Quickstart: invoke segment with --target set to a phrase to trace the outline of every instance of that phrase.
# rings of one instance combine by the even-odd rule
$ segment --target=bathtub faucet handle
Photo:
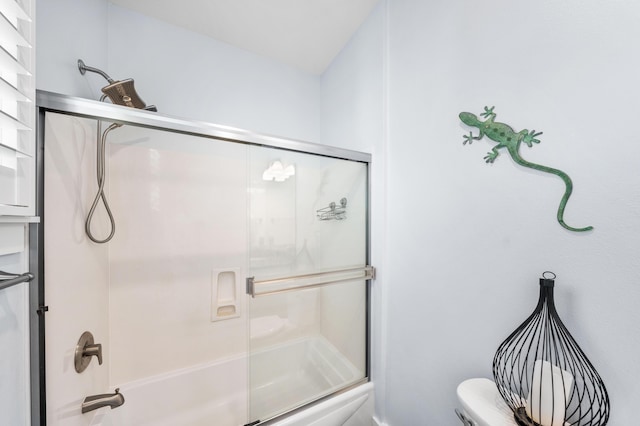
[[[102,354],[102,345],[100,344],[91,344],[93,345],[88,345],[84,347],[83,353],[83,357],[87,357],[96,356],[98,360],[99,365],[102,365],[103,361]]]
[[[102,350],[102,345],[94,343],[93,335],[87,331],[83,333],[78,342],[75,350],[74,365],[77,372],[82,373],[88,366],[93,356],[97,357],[99,365],[102,365],[103,361]]]

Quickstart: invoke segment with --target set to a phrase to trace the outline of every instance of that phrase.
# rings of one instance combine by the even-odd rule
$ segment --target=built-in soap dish
[[[232,304],[228,305],[218,307],[216,311],[216,315],[219,317],[226,317],[234,315],[236,315],[236,306]]]
[[[214,270],[212,274],[212,287],[211,310],[211,321],[218,321],[228,319],[236,318],[240,316],[240,296],[241,294],[239,274],[240,269],[227,269],[223,270]]]
[[[287,320],[275,315],[257,317],[250,320],[250,335],[251,339],[265,338],[273,335],[281,331],[285,326]]]

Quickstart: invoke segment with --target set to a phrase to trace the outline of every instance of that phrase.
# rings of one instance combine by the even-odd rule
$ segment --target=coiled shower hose
[[[98,190],[85,222],[85,230],[87,235],[93,242],[101,244],[110,241],[113,237],[115,233],[115,221],[106,197],[104,193],[104,187],[106,179],[105,174],[106,167],[105,166],[106,137],[109,132],[114,129],[122,126],[121,124],[113,123],[102,134],[101,129],[101,121],[98,119],[97,128],[97,138],[98,143],[97,152],[97,166],[96,164],[97,176]],[[111,230],[109,235],[104,239],[100,240],[94,237],[91,231],[91,222],[100,198],[102,200],[110,221]]]

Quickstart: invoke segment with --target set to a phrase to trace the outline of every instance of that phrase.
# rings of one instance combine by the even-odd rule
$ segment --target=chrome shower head
[[[108,96],[113,103],[130,107],[141,109],[156,108],[153,106],[147,107],[143,100],[139,96],[135,90],[134,85],[134,79],[125,79],[127,80],[115,81],[101,89],[104,94]]]
[[[79,72],[83,75],[88,71],[99,74],[107,80],[109,84],[101,89],[104,94],[104,96],[109,97],[112,103],[125,106],[153,111],[157,111],[157,108],[153,105],[147,106],[137,93],[134,86],[134,79],[129,79],[117,81],[112,79],[108,74],[101,70],[93,67],[88,66],[79,58],[78,63]]]

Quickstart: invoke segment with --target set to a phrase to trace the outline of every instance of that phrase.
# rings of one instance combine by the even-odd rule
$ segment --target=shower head
[[[108,74],[101,70],[93,67],[88,66],[79,58],[78,63],[79,72],[83,75],[88,71],[99,74],[109,82],[109,84],[101,89],[104,94],[103,98],[108,96],[112,103],[125,106],[153,111],[157,111],[157,108],[153,105],[147,106],[137,93],[134,86],[134,79],[129,79],[117,81],[112,79]]]
[[[101,89],[104,94],[109,97],[113,103],[140,109],[145,109],[157,111],[156,106],[147,106],[134,89],[134,79],[125,79],[127,80],[115,81]]]

